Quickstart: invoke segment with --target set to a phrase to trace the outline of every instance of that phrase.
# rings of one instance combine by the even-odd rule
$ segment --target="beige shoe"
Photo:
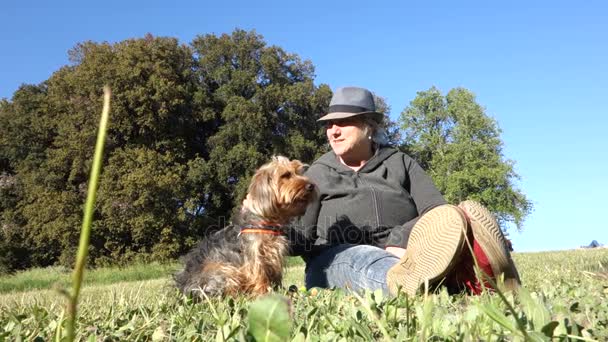
[[[494,277],[496,278],[504,273],[504,283],[507,290],[514,290],[518,288],[521,283],[519,275],[514,263],[510,255],[506,240],[494,216],[483,206],[477,202],[468,200],[459,204],[459,206],[466,214],[469,218],[474,241],[481,248],[482,252],[479,252],[476,248],[474,254],[481,269],[486,270],[489,262]]]
[[[431,210],[422,216],[412,229],[405,254],[398,263],[387,272],[387,283],[392,294],[397,294],[399,286],[409,295],[414,296],[419,289],[426,283],[433,284],[443,279],[451,268],[456,264],[457,260],[465,245],[465,237],[467,229],[467,222],[465,217],[458,207],[451,205],[442,205]]]

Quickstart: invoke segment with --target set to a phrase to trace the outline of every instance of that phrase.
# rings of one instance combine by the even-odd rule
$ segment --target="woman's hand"
[[[402,258],[405,253],[406,249],[404,248],[390,246],[385,248],[386,251],[397,256],[397,257]]]

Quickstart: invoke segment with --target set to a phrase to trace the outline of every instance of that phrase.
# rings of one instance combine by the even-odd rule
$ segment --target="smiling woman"
[[[361,168],[364,164],[373,154],[371,137],[369,134],[370,128],[365,121],[359,118],[351,117],[349,118],[330,120],[326,121],[326,132],[328,140],[332,149],[341,162],[356,171]]]
[[[454,293],[465,289],[472,293],[481,293],[482,284],[475,278],[473,254],[484,271],[491,277],[504,273],[507,285],[513,289],[519,285],[519,277],[505,244],[505,240],[496,221],[488,211],[478,203],[467,201],[458,206],[448,205],[424,170],[411,158],[405,154],[387,146],[381,126],[384,114],[377,112],[372,93],[366,89],[355,87],[338,88],[331,100],[328,114],[318,120],[325,124],[327,138],[332,150],[313,163],[305,174],[318,185],[319,197],[311,203],[296,227],[292,247],[294,254],[302,255],[306,263],[306,287],[338,287],[356,290],[368,289],[394,293],[401,287],[413,296],[427,280],[430,284],[445,283]],[[469,252],[468,245],[473,247]]]

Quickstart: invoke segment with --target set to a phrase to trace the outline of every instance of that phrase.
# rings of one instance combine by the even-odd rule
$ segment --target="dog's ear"
[[[276,177],[273,167],[261,167],[254,175],[248,189],[249,205],[249,209],[257,216],[268,219],[275,218],[278,214],[277,195],[278,191],[274,177]]]
[[[304,172],[306,172],[309,166],[310,165],[305,164],[298,160],[295,159],[291,161],[290,162],[289,164],[291,168],[296,171],[297,174],[300,175],[304,174]]]

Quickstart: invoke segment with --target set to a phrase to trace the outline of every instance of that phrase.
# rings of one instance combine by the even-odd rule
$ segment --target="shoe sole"
[[[422,216],[412,229],[405,254],[396,265],[387,272],[387,283],[392,294],[397,294],[399,286],[409,295],[414,296],[424,283],[432,284],[444,277],[453,265],[457,262],[457,258],[464,247],[467,223],[465,218],[458,207],[451,205],[443,205],[433,209]]]
[[[480,204],[474,201],[467,200],[459,204],[459,207],[467,213],[471,222],[471,228],[473,236],[487,257],[496,278],[504,273],[504,284],[507,290],[514,290],[518,288],[521,283],[519,275],[506,244],[506,240],[493,214],[486,208]]]

